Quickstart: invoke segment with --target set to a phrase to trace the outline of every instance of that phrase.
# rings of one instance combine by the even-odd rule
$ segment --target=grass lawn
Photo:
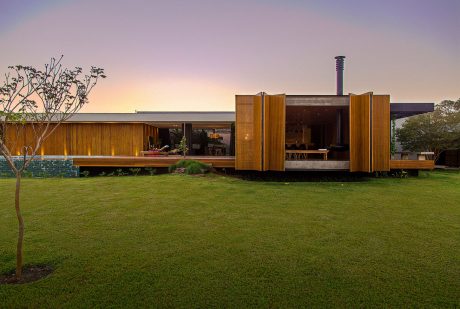
[[[277,307],[460,307],[460,172],[434,172],[407,179],[376,179],[360,182],[296,183],[252,182],[212,175],[205,177],[170,175],[131,177],[108,177],[72,179],[24,179],[22,201],[26,223],[25,246],[25,262],[52,264],[56,271],[48,278],[26,285],[0,285],[0,307],[132,307],[136,306],[214,308]],[[17,224],[13,206],[14,183],[13,179],[0,179],[0,274],[14,268]]]

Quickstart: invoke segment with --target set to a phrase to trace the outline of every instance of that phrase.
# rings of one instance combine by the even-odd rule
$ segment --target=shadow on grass
[[[216,173],[227,176],[239,178],[244,180],[253,181],[276,182],[366,182],[373,178],[373,174],[361,173],[353,173],[337,171],[283,171],[279,172],[273,171],[266,171],[262,172],[256,171],[238,171],[231,169],[218,169]]]
[[[40,264],[38,265],[26,265],[23,267],[22,276],[20,280],[16,279],[15,273],[15,269],[13,269],[8,272],[4,274],[0,275],[0,285],[7,284],[23,284],[35,282],[45,278],[49,276],[55,269],[50,265],[44,264]]]

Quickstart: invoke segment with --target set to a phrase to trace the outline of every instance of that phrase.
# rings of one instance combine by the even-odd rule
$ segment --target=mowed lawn
[[[323,182],[285,183],[248,181],[213,175],[202,177],[171,175],[128,177],[105,177],[70,179],[24,179],[22,200],[26,225],[25,262],[51,264],[56,270],[51,276],[31,284],[0,286],[0,307],[143,307],[224,308],[272,307],[277,308],[313,307],[460,307],[460,172],[423,173],[419,178],[399,179],[389,178],[355,182]],[[0,179],[0,273],[14,269],[17,224],[13,206],[14,180]]]

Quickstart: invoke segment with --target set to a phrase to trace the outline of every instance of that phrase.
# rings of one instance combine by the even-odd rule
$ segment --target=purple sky
[[[355,93],[371,92],[392,95],[392,102],[438,102],[443,99],[456,99],[460,97],[460,0],[454,0],[319,1],[229,0],[170,0],[160,1],[72,0],[12,1],[0,0],[0,39],[3,44],[0,60],[0,73],[5,73],[8,65],[19,64],[41,66],[52,56],[65,55],[64,64],[68,66],[99,66],[105,68],[109,78],[101,82],[92,95],[90,104],[83,110],[87,112],[132,112],[136,110],[234,110],[234,94],[254,94],[258,92],[297,94],[335,94],[335,65],[333,56],[346,54],[344,91]]]

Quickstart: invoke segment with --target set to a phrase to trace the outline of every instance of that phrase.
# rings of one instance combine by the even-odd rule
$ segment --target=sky
[[[108,77],[97,85],[90,97],[90,102],[82,112],[186,111],[234,111],[234,94],[255,94],[262,91],[272,94],[335,94],[336,89],[334,56],[345,54],[344,93],[361,93],[372,91],[377,94],[391,94],[391,102],[439,102],[443,99],[460,99],[460,0],[350,0],[346,1],[272,0],[125,0],[0,0],[0,40],[2,44],[0,60],[0,73],[3,77],[9,65],[21,64],[42,67],[53,57],[64,55],[63,64],[68,67],[80,66],[87,70],[93,65],[104,68]]]

